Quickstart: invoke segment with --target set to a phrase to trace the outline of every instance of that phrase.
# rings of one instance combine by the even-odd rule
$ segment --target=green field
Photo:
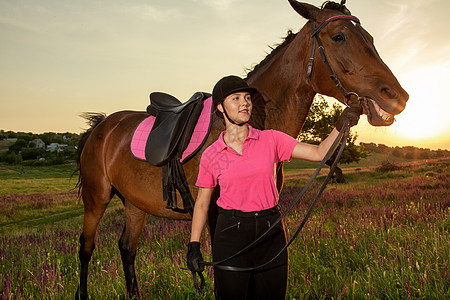
[[[10,145],[14,144],[14,142],[5,140],[0,140],[0,153],[7,151]]]
[[[289,249],[290,265],[287,299],[449,299],[450,273],[450,193],[450,159],[419,161],[396,161],[385,155],[374,155],[357,166],[343,166],[349,183],[342,185],[331,184],[327,187],[317,208],[301,233]],[[0,299],[65,299],[74,297],[78,280],[78,239],[81,232],[83,208],[74,187],[78,177],[71,177],[75,165],[44,167],[16,167],[0,164],[0,243]],[[165,220],[149,216],[140,243],[136,266],[142,299],[208,299],[213,297],[211,270],[206,272],[207,286],[201,294],[195,293],[189,273],[183,269],[190,222]],[[125,299],[125,285],[117,242],[123,227],[124,216],[121,201],[113,199],[100,226],[97,238],[97,246],[90,265],[89,290],[92,299]],[[279,201],[283,208],[294,198],[308,178],[306,174],[313,171],[314,165],[289,163],[286,167],[287,180]],[[323,177],[321,176],[284,222],[291,235],[302,218]],[[386,160],[397,163],[400,169],[393,171],[377,171],[377,167]],[[210,260],[210,243],[206,238],[203,243],[204,258]]]

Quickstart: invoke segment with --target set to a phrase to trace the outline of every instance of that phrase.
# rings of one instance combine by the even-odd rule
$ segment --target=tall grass
[[[367,172],[363,177],[358,172],[349,176],[351,183],[344,185],[332,185],[328,187],[311,218],[295,242],[289,247],[290,267],[287,299],[449,299],[450,273],[448,269],[450,264],[450,202],[449,187],[450,183],[449,160],[431,164],[420,165],[392,172]],[[62,299],[73,298],[78,282],[79,271],[78,250],[78,240],[81,230],[82,216],[56,222],[29,226],[29,222],[20,223],[15,227],[0,225],[2,232],[0,239],[0,299]],[[165,220],[149,216],[141,238],[136,263],[140,291],[143,299],[213,299],[213,287],[211,269],[206,272],[207,286],[201,294],[197,294],[193,288],[190,273],[182,269],[189,233],[190,222]],[[90,266],[88,289],[92,299],[116,299],[125,297],[125,283],[117,242],[124,225],[124,213],[119,201],[114,200],[103,219],[98,232],[96,248]],[[59,205],[60,197],[50,193],[40,207],[32,206],[33,196],[20,194],[0,197],[0,206],[14,198],[20,199],[21,205],[29,205],[25,210],[49,211],[51,206]],[[318,184],[310,191],[284,223],[291,234],[302,218]],[[281,196],[283,206],[294,198],[301,187],[296,180],[288,180]],[[210,260],[210,241],[205,237],[202,247],[205,259]],[[72,199],[77,210],[75,195],[71,195],[66,199]],[[371,178],[377,178],[372,185]]]
[[[423,175],[400,181],[393,180],[368,188],[359,188],[355,186],[351,189],[332,188],[325,193],[316,213],[291,248],[289,292],[290,297],[298,299],[310,295],[320,298],[360,298],[403,299],[414,298],[445,299],[449,297],[450,274],[448,270],[450,260],[449,215],[450,198],[449,191],[450,173],[445,173],[430,178]],[[299,216],[287,220],[286,225],[291,230],[298,225]],[[305,211],[306,206],[303,202],[297,211]],[[287,187],[285,194],[295,193]]]

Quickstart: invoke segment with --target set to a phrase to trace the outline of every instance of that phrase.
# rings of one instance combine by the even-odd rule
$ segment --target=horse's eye
[[[342,42],[346,40],[346,38],[344,34],[340,33],[332,37],[332,40],[336,42]]]

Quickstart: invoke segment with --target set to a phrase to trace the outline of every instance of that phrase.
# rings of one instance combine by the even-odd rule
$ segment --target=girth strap
[[[193,215],[194,200],[190,191],[180,159],[180,158],[177,154],[173,157],[169,158],[167,164],[162,167],[163,193],[163,200],[166,201],[166,208],[170,208],[174,211],[181,213],[189,213]],[[184,209],[180,209],[177,204],[177,198],[176,191],[178,190],[182,198],[183,204]]]

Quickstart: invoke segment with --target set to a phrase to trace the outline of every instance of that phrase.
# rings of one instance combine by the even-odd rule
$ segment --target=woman
[[[292,158],[314,161],[321,161],[347,120],[351,126],[356,125],[362,110],[359,105],[346,108],[343,112],[331,134],[319,145],[301,143],[284,133],[273,130],[256,130],[248,124],[252,111],[252,103],[251,98],[257,89],[250,88],[242,78],[235,76],[227,76],[218,81],[213,90],[213,101],[218,115],[224,118],[226,129],[213,144],[204,151],[201,159],[198,178],[196,184],[199,188],[194,210],[190,243],[188,244],[187,263],[190,271],[203,271],[202,260],[199,241],[206,222],[209,207],[214,188],[220,185],[220,195],[217,201],[219,212],[213,243],[213,261],[220,261],[231,256],[252,242],[275,222],[280,215],[278,207],[278,192],[276,186],[276,163],[283,161],[288,161]],[[236,272],[214,268],[216,299],[285,299],[288,274],[288,260],[286,250],[278,258],[263,268],[252,272]],[[254,247],[232,259],[226,261],[226,265],[240,267],[253,267],[266,263],[280,251],[286,243],[285,232],[281,224]]]

